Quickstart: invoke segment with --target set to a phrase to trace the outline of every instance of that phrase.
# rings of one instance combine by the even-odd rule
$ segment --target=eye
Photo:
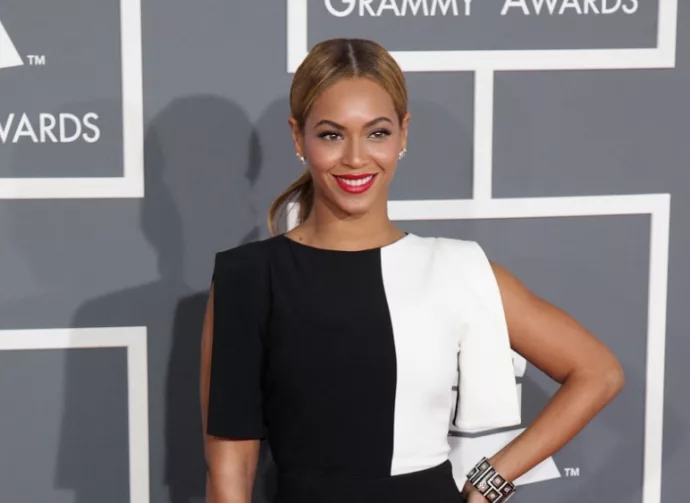
[[[376,139],[382,139],[386,137],[391,135],[391,131],[390,131],[386,129],[381,129],[376,131],[375,131],[369,136],[371,136]]]
[[[332,141],[338,139],[341,135],[337,132],[331,131],[325,131],[318,134],[319,139],[320,138],[328,141]]]

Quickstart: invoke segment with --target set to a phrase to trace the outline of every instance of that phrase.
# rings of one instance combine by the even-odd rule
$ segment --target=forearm
[[[539,415],[523,433],[490,458],[494,468],[508,480],[515,480],[566,445],[577,433],[583,429],[600,410],[608,404],[619,391],[623,384],[622,373],[618,370],[605,372],[575,372],[565,380],[559,389]]]
[[[213,476],[207,472],[206,483],[206,503],[251,503],[252,490],[252,486],[247,480],[228,478],[230,477],[221,477],[217,475]]]

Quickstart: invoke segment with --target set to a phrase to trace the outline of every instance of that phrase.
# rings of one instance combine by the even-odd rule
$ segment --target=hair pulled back
[[[407,92],[404,75],[397,63],[387,50],[372,40],[337,38],[323,41],[315,45],[297,69],[293,79],[289,97],[291,113],[300,130],[303,130],[306,119],[319,96],[330,86],[343,78],[369,78],[383,87],[391,95],[398,119],[401,123],[407,111]],[[313,206],[314,187],[310,172],[306,170],[274,200],[269,210],[268,223],[271,234],[275,235],[279,232],[280,224],[292,203],[299,204],[297,224],[302,223],[309,215]]]

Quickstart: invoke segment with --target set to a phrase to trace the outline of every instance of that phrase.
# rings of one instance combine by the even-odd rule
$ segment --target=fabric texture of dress
[[[459,503],[465,467],[451,466],[448,433],[451,424],[467,433],[521,423],[508,335],[500,294],[490,263],[477,242],[437,237],[423,237],[409,233],[391,245],[359,251],[326,250],[298,243],[282,234],[217,253],[213,273],[214,321],[207,431],[214,436],[236,439],[262,439],[266,437],[279,473],[277,503],[422,503]]]

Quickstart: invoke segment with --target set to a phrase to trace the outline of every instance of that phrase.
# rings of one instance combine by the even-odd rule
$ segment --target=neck
[[[357,215],[339,214],[322,201],[316,200],[309,217],[300,225],[297,233],[301,240],[310,244],[332,248],[355,249],[374,247],[385,245],[402,237],[403,232],[397,228],[387,215],[387,202],[384,198],[383,201],[377,204],[365,213]]]

